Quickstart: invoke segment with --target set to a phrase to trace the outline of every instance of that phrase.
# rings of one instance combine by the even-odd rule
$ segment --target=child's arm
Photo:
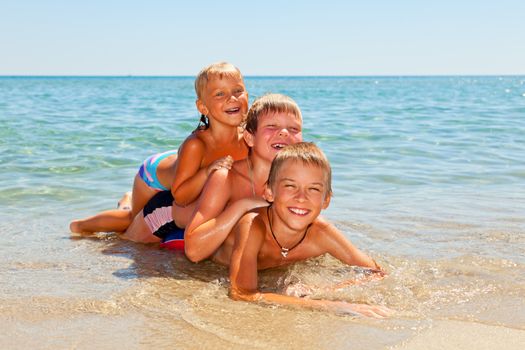
[[[384,275],[385,273],[376,262],[376,261],[357,248],[332,224],[321,218],[318,218],[316,224],[319,225],[319,233],[315,236],[317,240],[316,244],[322,248],[325,251],[344,263],[349,265],[365,267],[372,269],[374,271]]]
[[[191,135],[182,145],[178,155],[177,166],[176,164],[174,180],[171,187],[171,191],[177,205],[181,206],[185,206],[196,200],[201,192],[208,177],[211,172],[217,169],[222,168],[230,169],[233,159],[229,156],[218,159],[213,162],[206,167],[200,167],[205,154],[205,145],[201,140]]]
[[[231,259],[230,266],[230,297],[235,300],[241,300],[245,301],[305,307],[313,309],[330,311],[344,314],[361,315],[381,318],[389,315],[390,310],[380,306],[374,306],[363,304],[353,304],[341,301],[319,300],[305,299],[273,293],[262,293],[257,290],[257,263],[259,251],[263,245],[265,232],[266,228],[262,220],[253,219],[254,213],[249,213],[242,218],[234,229],[236,236],[234,248]]]
[[[335,257],[347,265],[360,266],[370,269],[370,273],[366,273],[364,277],[351,279],[343,281],[332,286],[320,287],[314,288],[326,292],[338,290],[351,286],[367,283],[371,281],[383,279],[386,273],[375,261],[357,248],[349,241],[345,237],[336,227],[319,217],[316,222],[315,246],[320,248],[315,255],[319,255],[328,253]],[[303,285],[291,287],[289,291],[293,293],[299,292],[310,289],[311,287]]]
[[[231,197],[232,185],[228,170],[219,169],[212,174],[206,184],[201,195],[195,211],[185,231],[185,251],[186,255],[191,261],[196,262],[206,259],[214,253],[224,241],[241,216],[248,211],[269,204],[265,201],[261,199],[248,198],[239,200],[231,204],[225,209]]]

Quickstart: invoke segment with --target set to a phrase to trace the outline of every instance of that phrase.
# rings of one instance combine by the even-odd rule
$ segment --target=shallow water
[[[264,272],[260,280],[265,290],[302,292],[307,284],[311,297],[336,299],[385,305],[397,311],[395,316],[385,321],[234,302],[227,298],[227,270],[212,263],[191,264],[180,254],[118,240],[113,233],[87,239],[71,238],[67,227],[69,220],[115,206],[122,193],[128,190],[139,163],[149,154],[177,147],[198,121],[191,78],[5,78],[0,78],[0,291],[0,347],[5,348],[270,348],[364,348],[379,349],[399,344],[440,322],[448,320],[525,330],[525,77],[472,77],[246,78],[252,98],[270,90],[291,95],[303,109],[306,140],[313,140],[325,150],[333,165],[335,197],[325,214],[358,246],[376,258],[391,274],[384,280],[333,290],[340,280],[363,277],[363,271],[343,265],[327,256],[286,268]]]

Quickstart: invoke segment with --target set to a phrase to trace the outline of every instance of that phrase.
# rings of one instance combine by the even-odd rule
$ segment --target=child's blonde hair
[[[269,113],[290,113],[298,117],[302,120],[302,115],[299,107],[293,99],[285,95],[272,93],[264,95],[255,100],[248,112],[245,129],[252,134],[256,133],[258,125],[258,119],[261,115]]]
[[[209,80],[213,77],[217,77],[221,79],[225,77],[233,77],[238,78],[243,82],[243,77],[240,71],[237,67],[230,63],[226,62],[217,62],[207,66],[200,71],[195,80],[195,91],[198,99],[201,99],[204,90]]]
[[[270,188],[274,185],[278,175],[284,163],[289,160],[297,162],[298,161],[302,162],[304,165],[315,166],[321,169],[325,175],[325,183],[324,183],[326,190],[325,196],[332,196],[332,190],[331,183],[332,177],[332,173],[330,164],[327,158],[320,148],[313,143],[309,142],[299,142],[301,143],[291,144],[286,146],[277,154],[272,163],[267,184]]]

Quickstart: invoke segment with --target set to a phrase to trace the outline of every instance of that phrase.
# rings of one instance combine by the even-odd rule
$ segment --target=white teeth
[[[231,109],[227,109],[226,112],[230,113],[234,113],[239,111],[241,109],[239,108],[229,108]]]
[[[295,208],[289,208],[289,210],[296,214],[301,215],[306,215],[308,212],[308,210]]]
[[[285,147],[287,145],[285,144],[277,143],[279,144],[273,144],[272,147],[279,149],[281,149]]]

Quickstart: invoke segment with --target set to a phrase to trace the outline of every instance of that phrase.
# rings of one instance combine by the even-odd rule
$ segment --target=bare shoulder
[[[311,235],[314,239],[317,245],[321,247],[326,248],[329,243],[334,241],[338,241],[345,238],[344,236],[338,228],[324,217],[320,216],[312,223],[310,229]]]
[[[246,171],[247,173],[246,166],[247,166],[246,159],[242,159],[234,162],[231,169],[231,173],[233,177],[246,177]]]
[[[201,130],[197,130],[192,133],[191,136],[193,136],[201,142],[202,142],[203,147],[214,144],[213,138],[210,130],[208,129],[205,129]]]
[[[233,165],[228,174],[228,180],[231,187],[232,199],[233,201],[247,197],[252,196],[252,186],[250,178],[248,172],[245,160],[237,160]]]
[[[192,157],[194,152],[198,152],[201,153],[205,151],[206,145],[204,141],[202,136],[200,135],[201,131],[196,131],[188,136],[182,144],[181,144],[179,153],[186,152],[188,152]]]
[[[318,216],[311,225],[310,231],[314,232],[318,232],[324,234],[329,234],[334,233],[339,231],[332,223],[325,218],[321,216]]]

